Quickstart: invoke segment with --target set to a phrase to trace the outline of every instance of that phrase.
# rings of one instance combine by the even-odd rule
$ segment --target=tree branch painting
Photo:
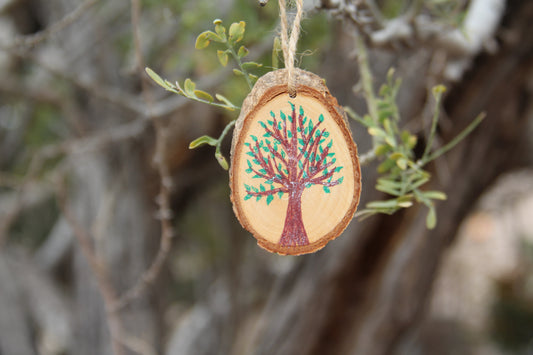
[[[339,174],[343,167],[336,165],[335,153],[331,149],[334,142],[330,138],[328,142],[329,132],[321,127],[325,117],[320,114],[315,125],[312,118],[306,117],[303,106],[299,107],[298,114],[294,104],[289,101],[292,111],[287,115],[281,109],[278,116],[270,110],[270,119],[259,121],[264,130],[263,136],[259,138],[254,135],[250,136],[251,141],[244,143],[248,150],[247,168],[245,172],[263,181],[256,186],[245,184],[246,193],[244,200],[255,198],[257,202],[264,197],[268,206],[277,195],[279,199],[287,193],[289,201],[283,231],[279,244],[283,246],[298,246],[310,244],[308,238],[302,218],[301,199],[305,189],[315,185],[321,185],[325,193],[330,193],[330,188],[342,183],[343,177]]]

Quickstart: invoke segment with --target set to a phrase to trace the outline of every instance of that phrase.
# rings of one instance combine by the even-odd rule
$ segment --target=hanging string
[[[284,59],[285,67],[287,70],[287,82],[289,95],[292,97],[296,97],[296,84],[294,76],[294,65],[296,49],[300,31],[300,26],[303,10],[303,0],[295,0],[297,11],[292,24],[292,29],[290,32],[290,37],[289,39],[288,22],[286,8],[286,0],[279,0],[280,15],[281,21],[281,43]]]

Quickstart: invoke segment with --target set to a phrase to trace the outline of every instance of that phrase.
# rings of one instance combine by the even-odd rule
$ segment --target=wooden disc
[[[313,252],[324,247],[327,242],[339,236],[352,219],[359,201],[361,185],[357,149],[349,130],[345,114],[331,95],[320,77],[296,68],[297,95],[293,99],[289,96],[286,83],[286,70],[282,69],[267,74],[258,80],[249,96],[245,100],[235,127],[232,146],[230,178],[231,196],[234,211],[242,226],[252,233],[260,246],[272,252],[295,255]]]

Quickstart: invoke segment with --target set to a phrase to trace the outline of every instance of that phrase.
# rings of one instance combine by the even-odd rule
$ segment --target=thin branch
[[[85,228],[83,228],[76,218],[72,215],[66,201],[66,193],[64,185],[58,185],[57,200],[63,215],[72,229],[73,233],[79,244],[82,252],[87,261],[92,272],[95,277],[101,294],[104,301],[104,305],[106,310],[106,317],[111,337],[113,351],[115,355],[121,355],[125,354],[123,346],[119,340],[123,331],[123,327],[118,313],[114,312],[110,312],[112,306],[116,301],[116,292],[113,287],[106,269],[103,265],[102,261],[98,259],[91,243],[91,237]]]
[[[247,194],[248,194],[255,197],[258,196],[266,196],[273,195],[279,192],[282,192],[287,193],[288,191],[288,189],[284,188],[276,188],[276,189],[261,191],[256,192],[247,190]]]
[[[426,147],[422,156],[424,160],[430,153],[433,146],[435,135],[436,133],[439,116],[440,110],[440,103],[442,95],[442,93],[439,93],[436,97],[435,103],[434,114],[433,112],[432,122],[429,135],[427,142]]]
[[[357,53],[357,58],[360,70],[361,81],[365,95],[368,111],[370,116],[375,123],[377,123],[379,119],[378,109],[376,101],[375,93],[373,85],[373,77],[370,69],[368,56],[368,52],[363,38],[357,35],[355,39],[356,43]]]
[[[161,222],[161,232],[159,249],[152,263],[133,286],[121,296],[113,306],[113,311],[117,311],[125,306],[131,301],[140,295],[143,290],[157,278],[171,248],[172,238],[174,234],[171,222],[170,193],[171,192],[172,182],[166,161],[166,137],[165,128],[162,122],[159,118],[151,116],[151,108],[153,101],[149,93],[147,80],[143,70],[145,66],[141,48],[139,25],[141,4],[139,0],[131,0],[131,21],[134,38],[135,51],[137,64],[137,69],[142,78],[142,93],[145,103],[149,107],[148,116],[152,118],[152,122],[154,126],[156,138],[156,150],[154,156],[154,160],[160,179],[160,187],[159,194],[156,200],[159,207],[158,215]]]
[[[451,141],[449,143],[430,154],[424,159],[420,161],[420,164],[423,165],[439,157],[447,152],[460,142],[474,130],[481,122],[486,116],[486,113],[481,113],[462,131]]]

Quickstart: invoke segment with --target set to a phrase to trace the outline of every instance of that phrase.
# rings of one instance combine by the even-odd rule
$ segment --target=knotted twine
[[[294,76],[295,58],[296,49],[300,31],[300,26],[303,10],[303,0],[295,0],[297,11],[292,24],[292,29],[290,32],[290,39],[288,29],[289,25],[287,16],[286,5],[286,0],[279,0],[280,15],[281,21],[281,43],[284,59],[285,67],[287,70],[287,82],[289,95],[292,97],[296,97],[296,84]]]

